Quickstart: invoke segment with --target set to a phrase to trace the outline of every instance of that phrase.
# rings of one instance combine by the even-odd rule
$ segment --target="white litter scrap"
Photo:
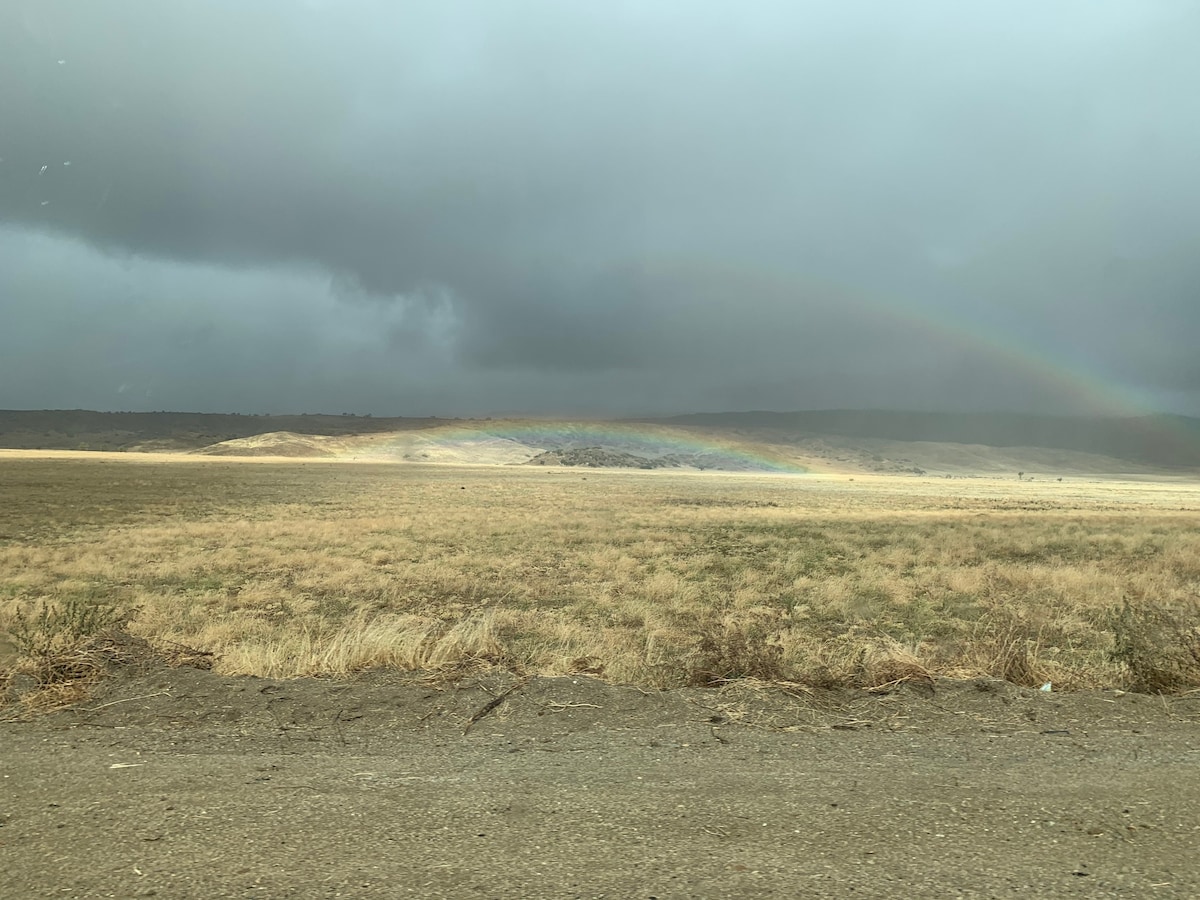
[[[114,763],[109,766],[110,769],[121,769],[144,766],[145,764],[140,763],[136,764],[122,763]]]

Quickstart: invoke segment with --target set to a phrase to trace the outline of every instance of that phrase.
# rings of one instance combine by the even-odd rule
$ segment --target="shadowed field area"
[[[1187,482],[960,480],[880,477],[731,475],[335,463],[202,460],[146,456],[0,455],[0,618],[6,676],[69,684],[88,680],[88,667],[61,664],[120,628],[158,649],[211,660],[218,672],[279,677],[347,673],[376,668],[452,673],[497,666],[522,674],[586,674],[649,688],[706,685],[742,678],[816,686],[878,687],[936,676],[996,676],[1018,684],[1178,691],[1200,686],[1200,644],[1193,624],[1200,584],[1200,486]]]

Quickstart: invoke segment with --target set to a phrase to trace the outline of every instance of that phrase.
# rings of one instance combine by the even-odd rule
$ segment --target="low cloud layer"
[[[468,414],[512,411],[629,414],[709,409],[850,406],[1051,410],[1148,407],[1200,413],[1200,372],[1193,347],[1200,330],[1200,184],[1191,176],[1200,141],[1191,88],[1200,81],[1200,13],[1187,3],[1070,2],[967,9],[960,4],[640,3],[128,2],[85,5],[27,0],[0,13],[0,406]]]

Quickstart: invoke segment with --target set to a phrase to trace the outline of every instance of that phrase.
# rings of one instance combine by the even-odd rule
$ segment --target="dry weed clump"
[[[1029,608],[998,606],[984,613],[973,625],[968,636],[958,642],[949,655],[947,673],[960,677],[992,677],[1023,686],[1034,687],[1049,682],[1060,685],[1077,680],[1064,668],[1050,659],[1051,648],[1057,648],[1056,637],[1060,637]]]
[[[80,700],[112,662],[111,637],[123,622],[124,617],[111,606],[78,596],[70,596],[60,602],[39,602],[32,611],[19,605],[12,613],[8,629],[16,654],[15,662],[2,673],[4,694],[16,693],[25,707],[32,708],[54,708]]]
[[[916,652],[885,636],[869,634],[853,628],[844,634],[813,640],[802,655],[797,654],[797,663],[789,674],[793,680],[816,687],[829,689],[855,687],[875,692],[883,692],[907,683],[915,683],[932,687],[935,677]]]
[[[761,617],[744,620],[737,617],[727,617],[722,620],[704,616],[696,625],[693,640],[695,649],[686,660],[682,679],[689,685],[710,686],[733,680],[748,678],[771,682],[787,680],[788,675],[780,633],[773,628],[771,619]]]
[[[924,479],[740,476],[568,471],[545,469],[292,463],[91,461],[1,459],[7,499],[0,511],[0,631],[21,632],[21,666],[42,665],[46,683],[67,683],[49,669],[106,627],[119,625],[157,649],[194,648],[222,672],[284,677],[386,668],[446,673],[496,665],[524,675],[585,672],[649,687],[725,684],[737,679],[879,689],[948,675],[1000,677],[1019,684],[1079,687],[1122,684],[1148,690],[1184,690],[1196,685],[1195,632],[1187,630],[1200,576],[1200,487],[1191,484],[953,482]]]
[[[1115,637],[1111,658],[1124,669],[1127,685],[1133,690],[1155,693],[1167,693],[1200,689],[1200,600],[1193,599],[1170,606],[1148,603],[1134,604],[1127,598],[1111,615],[1109,623]]]
[[[0,706],[15,706],[17,716],[54,710],[80,702],[104,675],[119,668],[154,665],[212,668],[212,653],[168,642],[156,648],[122,630],[129,615],[90,597],[73,595],[59,600],[36,603],[32,609],[17,605],[0,625],[10,636],[11,657],[0,669]]]
[[[33,612],[19,605],[13,613],[10,631],[18,652],[34,666],[45,670],[48,677],[53,678],[59,660],[67,658],[100,633],[117,628],[123,623],[124,616],[110,605],[87,597],[68,596],[59,602],[39,602]]]

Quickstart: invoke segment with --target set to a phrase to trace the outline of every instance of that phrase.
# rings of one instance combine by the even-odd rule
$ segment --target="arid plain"
[[[221,673],[265,676],[344,675],[376,668],[453,675],[486,666],[542,676],[581,673],[648,688],[708,685],[736,679],[872,688],[907,679],[986,676],[1055,689],[1114,687],[1177,691],[1196,687],[1200,662],[1192,623],[1200,577],[1200,485],[1183,479],[1123,480],[1084,476],[1055,480],[643,472],[502,466],[408,465],[12,451],[0,455],[5,501],[0,510],[0,615],[9,671],[28,671],[50,683],[72,680],[39,670],[106,629],[119,628],[160,648],[184,648],[204,654]]]
[[[0,711],[0,866],[13,896],[594,897],[1196,896],[1198,664],[1194,613],[1200,568],[1200,486],[1181,477],[945,478],[840,473],[777,475],[22,451],[0,452],[0,585],[6,705]]]

